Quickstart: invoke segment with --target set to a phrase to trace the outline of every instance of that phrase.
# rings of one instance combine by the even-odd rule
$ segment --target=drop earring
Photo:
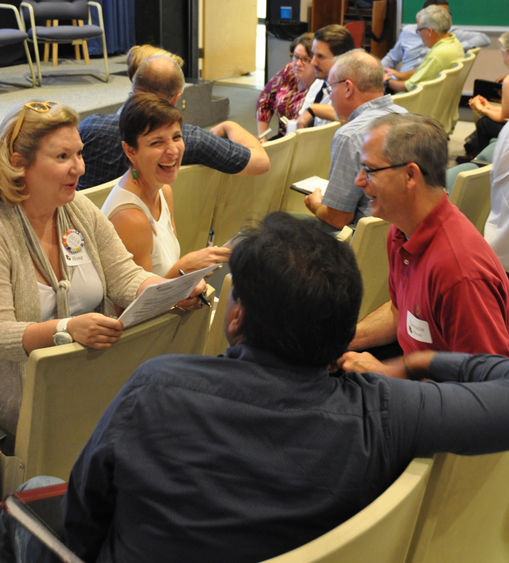
[[[135,179],[135,182],[138,178],[138,174],[136,170],[136,169],[133,168],[132,171],[132,177],[134,181]]]

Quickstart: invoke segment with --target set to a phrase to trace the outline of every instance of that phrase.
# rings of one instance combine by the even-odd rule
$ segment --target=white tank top
[[[103,213],[109,218],[113,215],[117,208],[126,204],[131,204],[143,211],[149,220],[153,230],[152,265],[152,272],[156,274],[164,277],[179,258],[180,256],[180,246],[177,238],[173,230],[171,219],[171,214],[162,190],[159,191],[161,209],[159,220],[155,220],[146,204],[136,195],[122,187],[123,177],[118,184],[113,188],[103,204],[102,209]]]
[[[99,306],[103,299],[103,286],[95,268],[91,261],[87,263],[72,267],[74,270],[68,295],[70,314],[72,316],[88,313],[93,311]],[[38,282],[41,312],[41,317],[42,321],[56,318],[56,292],[51,286]]]

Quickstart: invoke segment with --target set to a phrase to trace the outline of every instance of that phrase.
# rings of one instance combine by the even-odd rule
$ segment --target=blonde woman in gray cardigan
[[[148,285],[164,280],[147,272],[135,264],[108,220],[86,197],[75,193],[79,176],[83,174],[82,145],[77,129],[78,117],[74,111],[58,103],[33,101],[25,104],[5,118],[0,127],[0,428],[14,436],[20,404],[24,363],[32,349],[76,341],[86,346],[99,349],[111,346],[122,335],[122,323],[114,318],[114,304],[124,308]],[[194,296],[183,304],[191,308],[198,303]]]

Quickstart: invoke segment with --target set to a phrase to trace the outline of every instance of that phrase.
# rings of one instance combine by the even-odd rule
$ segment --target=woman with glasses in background
[[[303,34],[296,39],[291,61],[268,82],[258,98],[256,109],[257,126],[259,136],[268,130],[272,116],[276,113],[278,117],[278,134],[274,137],[282,137],[286,132],[286,120],[297,119],[299,110],[303,103],[309,88],[315,78],[313,67],[311,64],[312,54],[311,48],[314,35],[310,32]],[[267,140],[267,136],[263,136],[262,140]]]
[[[78,116],[73,110],[59,103],[33,101],[25,104],[8,115],[0,125],[0,428],[10,437],[14,437],[21,398],[24,366],[30,352],[34,349],[76,341],[85,346],[98,349],[109,347],[120,338],[123,327],[121,322],[114,318],[114,304],[125,308],[147,286],[164,280],[136,265],[109,221],[85,196],[76,193],[78,178],[84,171],[81,140],[77,130]]]

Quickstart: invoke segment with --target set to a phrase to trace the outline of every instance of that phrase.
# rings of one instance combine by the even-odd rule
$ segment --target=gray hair
[[[506,32],[499,36],[498,40],[502,48],[506,50],[507,51],[509,51],[509,32]]]
[[[335,62],[332,71],[335,80],[351,79],[359,91],[364,92],[374,91],[379,92],[383,92],[384,88],[383,83],[383,68],[379,59],[367,53],[362,49],[353,49],[342,55],[335,58]]]
[[[405,162],[415,162],[419,167],[429,188],[441,188],[445,186],[445,180],[448,157],[447,135],[442,126],[438,121],[425,116],[408,113],[404,114],[391,113],[380,117],[373,120],[370,127],[371,131],[384,126],[388,127],[382,149],[382,156],[391,164],[397,164]]]
[[[185,80],[183,72],[180,66],[170,56],[164,55],[156,55],[149,58],[140,65],[133,78],[133,93],[140,91],[153,93],[165,98],[170,99],[179,94],[183,91],[185,84]]]
[[[437,34],[441,35],[447,33],[452,25],[452,21],[450,13],[440,5],[431,5],[419,11],[416,16],[416,19],[420,27],[428,27],[433,29]]]

